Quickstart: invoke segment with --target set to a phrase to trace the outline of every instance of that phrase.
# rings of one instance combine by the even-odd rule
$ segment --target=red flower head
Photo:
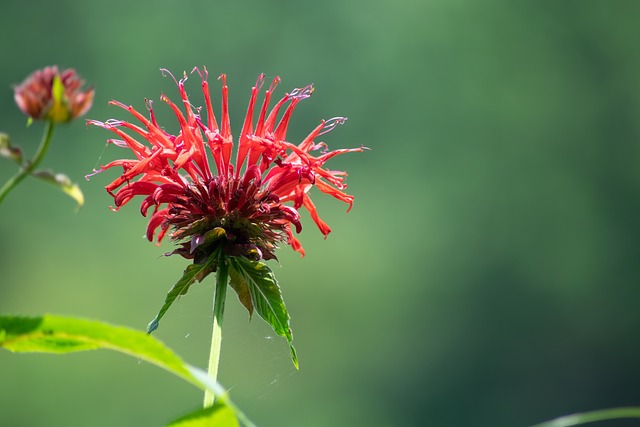
[[[205,116],[191,105],[184,87],[187,75],[177,82],[184,111],[165,96],[160,97],[173,111],[181,128],[177,135],[168,134],[156,121],[151,101],[148,102],[149,120],[132,107],[116,101],[110,103],[129,111],[142,126],[120,120],[94,121],[88,123],[113,131],[119,137],[108,141],[131,150],[136,159],[116,160],[102,167],[98,172],[117,166],[123,167],[123,174],[105,188],[115,199],[115,211],[138,195],[143,196],[141,211],[144,216],[153,207],[146,235],[151,242],[155,237],[159,244],[169,229],[171,239],[180,244],[174,252],[198,263],[220,248],[228,256],[241,256],[256,260],[275,258],[274,251],[282,240],[304,256],[304,251],[292,231],[300,232],[302,228],[298,211],[302,207],[306,208],[325,238],[332,229],[320,218],[308,193],[312,186],[352,206],[354,197],[343,192],[346,173],[322,168],[326,161],[339,154],[362,151],[363,147],[329,151],[324,143],[314,140],[347,120],[339,117],[323,121],[298,145],[286,141],[286,132],[296,105],[314,92],[311,85],[288,93],[269,110],[270,100],[280,78],[275,77],[266,93],[256,121],[254,115],[258,95],[264,83],[264,75],[260,75],[252,91],[246,115],[235,150],[230,127],[226,76],[222,74],[222,107],[220,121],[214,116],[207,79],[207,71],[196,70],[201,77],[205,103]]]
[[[14,97],[18,107],[32,120],[49,120],[55,122],[66,122],[85,114],[91,107],[94,96],[94,89],[90,88],[84,91],[80,90],[85,83],[71,68],[60,72],[56,66],[50,66],[36,71],[26,78],[24,82],[14,88]]]

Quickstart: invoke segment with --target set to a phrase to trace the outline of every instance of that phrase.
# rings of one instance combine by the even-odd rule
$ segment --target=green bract
[[[244,257],[234,257],[226,256],[217,250],[201,263],[193,263],[186,268],[181,278],[171,289],[166,297],[165,302],[154,319],[149,323],[148,330],[149,334],[157,329],[160,320],[169,308],[178,297],[187,293],[190,287],[196,280],[201,281],[209,274],[217,270],[219,263],[224,263],[229,269],[230,285],[237,294],[240,301],[248,311],[251,318],[254,311],[268,323],[278,335],[285,337],[289,343],[292,360],[295,366],[299,367],[296,351],[292,344],[292,331],[290,327],[290,317],[286,308],[280,288],[272,271],[265,263],[248,259]]]

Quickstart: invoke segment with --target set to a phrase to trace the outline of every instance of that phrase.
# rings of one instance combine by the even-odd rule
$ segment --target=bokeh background
[[[26,128],[10,89],[35,69],[52,64],[74,68],[96,87],[96,101],[88,117],[103,120],[126,115],[106,103],[113,98],[144,110],[144,99],[177,94],[173,82],[158,72],[163,66],[178,74],[197,65],[209,67],[214,96],[219,100],[216,75],[227,72],[234,132],[238,134],[250,89],[259,73],[283,78],[278,94],[314,82],[317,92],[297,109],[289,136],[298,141],[323,118],[346,115],[350,121],[324,138],[331,148],[367,146],[371,151],[335,158],[330,167],[349,171],[349,192],[357,197],[353,210],[328,197],[314,199],[333,232],[325,241],[307,216],[301,238],[308,255],[301,259],[287,247],[279,252],[280,264],[273,264],[288,305],[302,369],[297,373],[290,362],[286,344],[257,318],[251,322],[233,294],[228,297],[220,380],[258,426],[284,427],[371,426],[525,426],[577,411],[640,404],[640,167],[640,2],[587,0],[521,2],[456,0],[234,1],[173,0],[88,2],[3,0],[0,6],[0,128],[31,155],[40,139],[42,123]],[[114,214],[103,187],[117,175],[115,170],[84,181],[84,175],[122,153],[104,145],[110,133],[78,122],[59,128],[43,166],[67,174],[82,185],[87,204],[78,212],[71,199],[43,183],[27,179],[0,207],[0,313],[79,315],[143,330],[186,265],[182,259],[161,257],[171,246],[156,247],[142,238],[146,225],[134,203]],[[65,356],[0,354],[0,426],[158,426],[201,405],[201,392],[157,368],[113,352],[94,352]],[[204,368],[208,352],[213,280],[205,280],[173,306],[156,335],[190,362]],[[16,169],[10,161],[0,158],[0,177],[4,182]],[[198,100],[199,85],[195,77],[186,85]],[[168,108],[157,102],[159,116],[169,118]],[[601,424],[631,427],[632,421]]]

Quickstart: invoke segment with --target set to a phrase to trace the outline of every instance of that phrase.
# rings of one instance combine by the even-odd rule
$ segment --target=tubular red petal
[[[247,169],[244,175],[243,180],[243,185],[247,187],[252,179],[255,182],[257,186],[261,185],[261,172],[257,166],[256,165],[252,165],[247,168]]]
[[[271,111],[268,116],[265,122],[263,131],[265,136],[269,135],[274,133],[274,128],[278,113],[284,104],[291,99],[291,95],[287,94],[282,98],[281,98]]]
[[[218,125],[216,121],[212,106],[209,87],[208,82],[208,72],[205,66],[201,72],[196,66],[193,71],[197,71],[201,78],[201,86],[205,101],[207,113],[207,124],[208,128],[212,131],[218,131]]]
[[[274,140],[284,140],[286,136],[286,132],[293,112],[298,102],[309,97],[313,92],[313,85],[309,85],[301,89],[295,89],[289,96],[291,102],[280,121],[274,133]]]
[[[257,123],[256,128],[256,135],[260,136],[264,136],[265,119],[268,108],[272,94],[276,88],[280,81],[280,77],[275,77],[272,82],[269,88],[265,93],[265,97]]]
[[[309,212],[312,218],[322,233],[326,238],[331,231],[331,229],[318,215],[316,207],[309,196],[305,193],[302,197],[303,205]]]
[[[282,117],[277,127],[274,132],[274,139],[277,141],[286,140],[286,133],[292,114],[295,109],[295,107],[299,101],[297,98],[293,98],[291,102]]]
[[[315,185],[320,191],[348,204],[349,206],[346,212],[349,212],[353,205],[354,197],[343,192],[331,186],[319,179],[318,178]]]
[[[244,122],[239,139],[238,146],[238,150],[236,160],[236,177],[239,174],[245,160],[250,147],[248,146],[249,142],[249,137],[253,132],[253,123],[252,125],[255,104],[259,91],[260,91],[264,81],[264,74],[260,74],[255,86],[252,88],[252,92],[248,108],[246,113]]]
[[[221,105],[222,113],[221,119],[222,121],[221,130],[221,134],[224,139],[227,139],[231,137],[230,122],[228,106],[228,87],[226,84],[226,75],[222,74],[219,78],[222,82],[222,107]]]
[[[301,258],[305,256],[305,251],[302,246],[299,240],[295,237],[294,236],[290,227],[288,227],[285,229],[287,236],[289,245],[297,252],[301,254]]]
[[[146,236],[149,241],[153,241],[154,234],[156,229],[161,226],[166,220],[166,216],[169,212],[169,209],[163,209],[154,213],[148,223]],[[158,244],[162,239],[168,227],[169,226],[165,226],[161,232],[158,237]]]

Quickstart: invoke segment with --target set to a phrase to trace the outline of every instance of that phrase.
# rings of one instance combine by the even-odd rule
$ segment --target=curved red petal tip
[[[156,245],[157,246],[159,247],[161,244],[161,242],[166,234],[169,228],[168,224],[165,224],[161,226],[161,229],[159,233],[157,238]]]
[[[349,205],[346,212],[349,213],[353,206],[353,200],[352,200],[348,202]]]
[[[260,185],[262,181],[261,170],[257,165],[250,165],[246,170],[244,174],[243,181],[243,186],[248,186],[251,180],[254,180],[256,186]]]
[[[158,245],[163,238],[167,228],[163,229],[162,225],[165,220],[165,216],[169,210],[167,209],[163,209],[154,213],[148,223],[147,227],[146,236],[149,241],[153,241],[153,236],[156,229],[160,227],[161,230],[157,238]]]
[[[256,87],[259,92],[262,88],[264,83],[265,75],[266,74],[261,73],[258,78],[254,87],[255,89]]]
[[[279,76],[276,76],[272,81],[268,90],[269,92],[273,92],[276,88],[280,82],[281,80]]]
[[[304,257],[306,253],[301,244],[299,240],[294,236],[290,227],[289,227],[285,229],[287,236],[288,240],[288,244],[292,247],[293,250],[301,254],[301,257]]]

